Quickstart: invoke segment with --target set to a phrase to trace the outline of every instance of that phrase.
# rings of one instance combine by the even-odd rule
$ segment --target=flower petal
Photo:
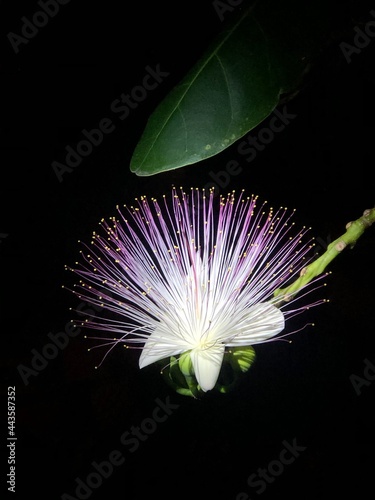
[[[251,345],[263,342],[275,336],[285,328],[285,319],[283,314],[280,310],[270,303],[259,303],[249,308],[245,317],[238,326],[239,333],[238,333],[225,344],[228,346],[238,346]]]
[[[223,343],[216,343],[209,347],[193,349],[190,354],[192,361],[196,378],[201,388],[205,392],[211,390],[215,385],[217,381],[221,367],[223,359],[225,347]]]
[[[143,368],[149,365],[162,359],[177,355],[188,350],[187,346],[182,344],[178,345],[175,341],[173,342],[168,342],[168,339],[164,337],[159,330],[160,329],[156,329],[149,337],[146,341],[142,350],[139,361],[139,367]]]

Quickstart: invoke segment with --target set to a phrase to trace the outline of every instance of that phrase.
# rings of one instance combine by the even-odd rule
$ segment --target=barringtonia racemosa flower
[[[289,318],[324,300],[297,306],[295,297],[273,296],[273,292],[300,274],[311,259],[312,240],[302,242],[309,228],[296,231],[291,220],[293,213],[284,208],[275,211],[265,202],[258,208],[257,196],[248,196],[242,191],[236,199],[235,191],[225,196],[216,197],[214,191],[191,189],[189,193],[173,188],[171,198],[164,196],[161,202],[143,196],[137,199],[134,206],[117,208],[117,215],[108,221],[101,220],[101,233],[95,231],[90,245],[84,244],[81,262],[71,269],[81,278],[74,291],[80,298],[111,313],[107,318],[95,314],[83,324],[91,329],[110,332],[109,351],[120,342],[142,348],[138,365],[142,368],[158,361],[183,355],[190,363],[200,389],[206,391],[213,389],[217,383],[226,350],[267,342],[282,332]],[[308,287],[301,297],[310,292]]]

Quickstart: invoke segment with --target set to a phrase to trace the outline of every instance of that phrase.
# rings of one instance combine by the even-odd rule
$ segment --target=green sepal
[[[215,389],[222,393],[226,393],[232,390],[237,385],[243,374],[247,372],[254,362],[256,358],[256,354],[254,348],[251,346],[231,347],[225,353],[222,367],[217,384],[216,383]]]
[[[249,369],[255,360],[256,355],[253,346],[246,346],[244,347],[234,347],[229,349],[225,352],[223,362],[217,383],[215,384],[214,390],[222,393],[226,393],[233,389],[237,384],[239,380]],[[170,357],[168,365],[163,368],[161,372],[168,384],[179,394],[197,398],[204,393],[196,380],[193,366],[190,355],[190,350],[176,357]]]
[[[200,392],[199,387],[195,378],[191,360],[190,357],[189,352],[185,352],[178,357],[171,356],[169,360],[169,364],[162,369],[161,373],[168,384],[178,393],[187,396],[197,398]]]

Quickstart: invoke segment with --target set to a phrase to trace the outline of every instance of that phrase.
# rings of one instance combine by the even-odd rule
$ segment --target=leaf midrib
[[[177,103],[164,122],[158,133],[153,141],[139,166],[136,171],[140,169],[148,157],[160,135],[163,131],[165,127],[173,115],[179,107],[181,102],[184,98],[199,75],[207,65],[210,60],[215,56],[216,56],[221,47],[230,37],[233,33],[238,27],[246,18],[250,12],[254,9],[257,2],[256,2],[247,9],[243,15],[234,25],[228,32],[228,33],[218,45],[213,52],[208,55],[206,60],[202,61],[202,65],[198,68],[197,72],[187,86],[185,91]],[[181,108],[180,113],[182,114]]]

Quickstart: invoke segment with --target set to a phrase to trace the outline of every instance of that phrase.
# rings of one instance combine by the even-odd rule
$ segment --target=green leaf
[[[130,166],[131,171],[140,176],[147,176],[193,164],[217,154],[232,144],[264,120],[277,106],[283,94],[295,92],[316,53],[325,29],[324,14],[319,1],[312,2],[264,0],[247,9],[209,48],[177,86],[168,94],[151,115],[141,138],[134,151]]]

